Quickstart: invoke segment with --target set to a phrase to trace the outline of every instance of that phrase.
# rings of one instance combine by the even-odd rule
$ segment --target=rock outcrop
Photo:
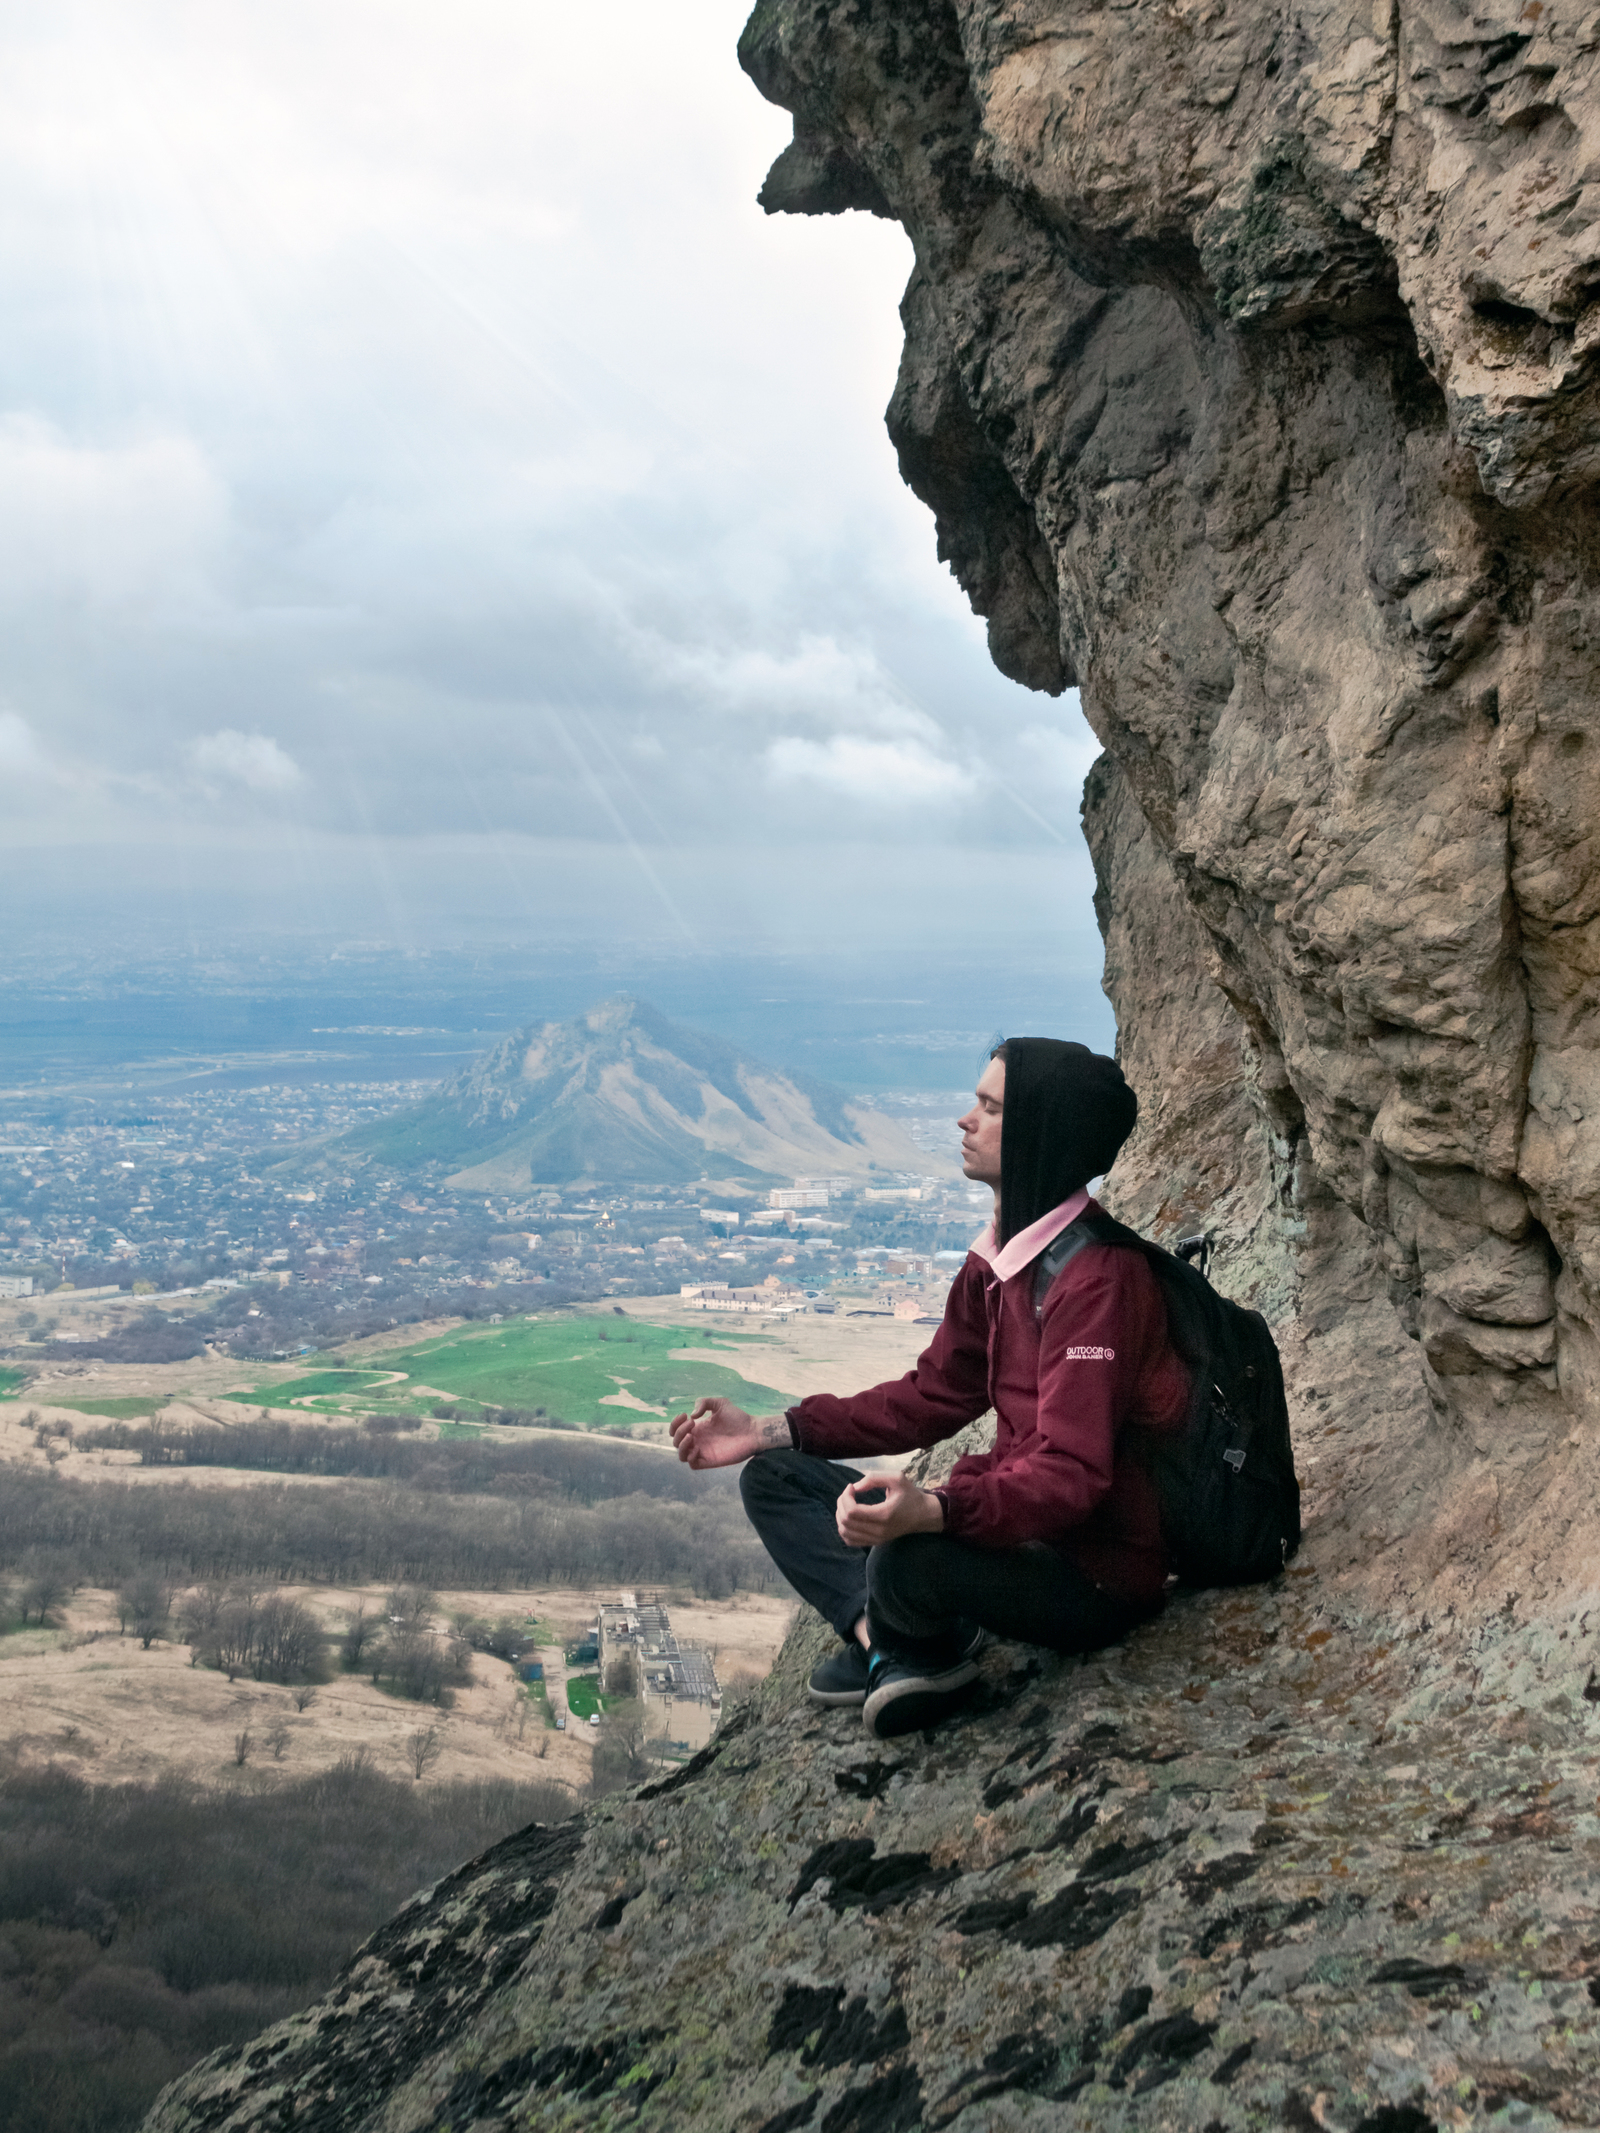
[[[969,1716],[929,1739],[871,1743],[853,1713],[822,1712],[803,1701],[803,1676],[832,1632],[797,1634],[766,1687],[689,1767],[572,1825],[523,1832],[418,1898],[365,1947],[320,2004],[198,2067],[156,2105],[146,2133],[685,2133],[1003,2133],[1003,2129],[1416,2133],[1491,2122],[1539,2133],[1600,2124],[1600,2009],[1596,2005],[1600,1840],[1584,1694],[1594,1643],[1574,1623],[1533,1652],[1486,1628],[1455,1671],[1438,1669],[1425,1635],[1379,1645],[1306,1574],[1269,1589],[1183,1603],[1123,1649],[1080,1664],[1011,1648],[992,1652]]]
[[[1239,1027],[1268,1171],[1234,1182],[1292,1220],[1294,1199],[1337,1201],[1368,1237],[1442,1423],[1433,1458],[1494,1506],[1490,1525],[1517,1547],[1549,1522],[1552,1467],[1593,1458],[1600,1324],[1600,694],[1594,481],[1600,476],[1600,26],[1569,0],[1402,0],[1374,8],[1254,1],[760,0],[740,47],[746,70],[796,121],[762,198],[787,212],[861,208],[900,219],[916,248],[890,432],[1005,672],[1046,691],[1074,680],[1115,769],[1089,797],[1114,953],[1124,846],[1147,837]],[[1221,1070],[1208,1009],[1189,1044],[1151,1062],[1155,1085]],[[1138,1050],[1149,970],[1117,993],[1125,1044]]]

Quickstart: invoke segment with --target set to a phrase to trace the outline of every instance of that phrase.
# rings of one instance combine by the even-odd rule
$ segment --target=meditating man
[[[995,1211],[953,1283],[939,1330],[911,1373],[848,1398],[813,1394],[782,1416],[756,1419],[721,1396],[703,1398],[670,1425],[680,1458],[696,1469],[749,1461],[741,1481],[746,1510],[779,1569],[837,1628],[843,1648],[813,1672],[810,1694],[821,1704],[863,1707],[867,1731],[884,1738],[932,1725],[963,1701],[986,1633],[1074,1653],[1103,1647],[1161,1608],[1166,1571],[1155,1488],[1138,1455],[1139,1434],[1182,1426],[1190,1375],[1168,1341],[1164,1299],[1142,1253],[1065,1234],[1092,1203],[1086,1183],[1106,1170],[1134,1126],[1138,1104],[1115,1062],[1075,1043],[1021,1037],[996,1047],[960,1125],[965,1175],[995,1189]],[[945,1483],[925,1490],[897,1471],[864,1475],[840,1459],[901,1453],[948,1438],[992,1406],[998,1419],[993,1450],[958,1460]]]

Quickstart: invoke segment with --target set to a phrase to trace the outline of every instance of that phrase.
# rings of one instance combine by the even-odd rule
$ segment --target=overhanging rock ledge
[[[1573,1502],[1594,1497],[1600,1278],[1600,606],[1600,190],[1600,23],[1564,0],[1274,6],[1261,1],[760,0],[740,43],[746,71],[796,122],[764,201],[790,213],[862,208],[900,220],[915,250],[890,434],[1005,673],[1052,692],[1075,678],[1108,758],[1088,794],[1108,929],[1140,925],[1123,892],[1174,901],[1229,1011],[1200,1017],[1242,1059],[1268,1170],[1257,1189],[1291,1222],[1336,1205],[1398,1312],[1437,1418],[1420,1518],[1475,1544],[1463,1598],[1487,1557],[1540,1558],[1550,1592],[1582,1576],[1594,1529]],[[1138,1050],[1159,974],[1132,964],[1112,980],[1125,1042]],[[1200,1045],[1145,1046],[1143,1094],[1183,1078]]]

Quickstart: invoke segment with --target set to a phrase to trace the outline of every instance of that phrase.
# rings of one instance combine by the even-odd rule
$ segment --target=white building
[[[695,1750],[707,1744],[720,1717],[722,1696],[711,1654],[702,1644],[679,1639],[671,1628],[669,1616],[659,1600],[626,1598],[601,1605],[596,1633],[602,1684],[611,1660],[630,1652],[638,1669],[641,1690],[648,1714],[647,1729],[683,1747]]]
[[[724,1284],[680,1284],[680,1301],[690,1309],[731,1313],[787,1316],[809,1308],[805,1291],[795,1286],[772,1282],[758,1286],[735,1287]]]

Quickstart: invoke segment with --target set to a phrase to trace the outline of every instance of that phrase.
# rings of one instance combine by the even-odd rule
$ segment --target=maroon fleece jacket
[[[941,1327],[911,1373],[851,1397],[812,1395],[787,1412],[797,1446],[830,1459],[899,1452],[945,1440],[992,1405],[998,1418],[993,1450],[960,1458],[943,1488],[947,1533],[979,1546],[1001,1548],[1042,1540],[1059,1548],[1100,1587],[1131,1599],[1152,1598],[1161,1591],[1167,1571],[1155,1492],[1129,1433],[1137,1428],[1164,1432],[1181,1426],[1189,1397],[1189,1371],[1169,1344],[1164,1301],[1144,1256],[1124,1247],[1091,1245],[1080,1250],[1056,1279],[1035,1315],[1032,1264],[1003,1282],[977,1253],[970,1253],[951,1289]]]

